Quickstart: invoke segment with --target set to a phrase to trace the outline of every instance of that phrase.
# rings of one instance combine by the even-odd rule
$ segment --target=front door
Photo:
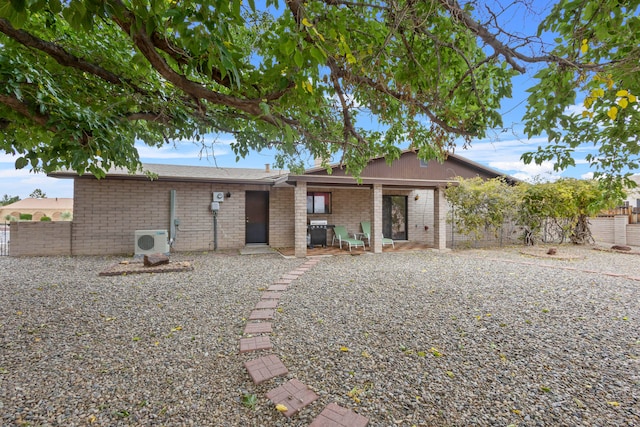
[[[395,240],[407,240],[407,196],[399,196],[383,195],[383,209],[382,224],[384,237],[391,238]]]
[[[269,192],[261,191],[247,191],[245,198],[246,241],[247,244],[252,243],[268,243],[268,221],[269,199]]]

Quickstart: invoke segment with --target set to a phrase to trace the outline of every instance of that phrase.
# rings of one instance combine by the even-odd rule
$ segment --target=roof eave
[[[217,178],[187,177],[178,177],[180,176],[167,177],[159,176],[155,178],[151,178],[147,176],[141,175],[109,174],[108,176],[102,179],[116,179],[137,181],[178,182],[216,183],[235,184],[262,185],[274,185],[277,181],[271,178],[261,179],[251,179],[241,180],[237,179]],[[99,179],[91,175],[69,175],[66,174],[54,177],[64,178],[95,179]]]
[[[288,175],[287,183],[294,185],[298,182],[305,182],[309,184],[344,186],[371,186],[375,184],[380,184],[389,187],[404,187],[427,188],[435,188],[444,186],[457,182],[454,180],[426,180],[408,179],[386,178],[381,178],[361,177],[360,181],[350,176],[304,175]]]

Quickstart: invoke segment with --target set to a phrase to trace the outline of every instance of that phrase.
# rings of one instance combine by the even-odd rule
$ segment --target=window
[[[331,214],[331,193],[325,192],[308,192],[307,195],[307,214]]]

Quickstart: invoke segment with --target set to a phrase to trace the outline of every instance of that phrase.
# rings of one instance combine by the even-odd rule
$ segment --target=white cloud
[[[581,175],[580,176],[581,179],[589,180],[594,178],[594,172],[588,172]]]
[[[527,182],[535,183],[542,182],[552,182],[556,181],[562,177],[562,176],[556,173],[543,174],[537,175],[531,175],[524,173],[516,173],[511,175],[512,176],[522,181]]]
[[[214,140],[208,141],[206,140],[201,143],[189,141],[177,141],[173,144],[160,147],[151,147],[141,143],[136,143],[136,148],[141,159],[189,159],[196,160],[203,157],[210,157],[223,156],[231,153],[229,146],[233,141],[226,140],[222,141],[218,140]]]
[[[12,167],[7,166],[3,166],[0,170],[0,178],[25,178],[29,176],[34,174],[30,173],[27,169],[22,169],[18,170]]]
[[[1,153],[0,154],[0,163],[9,163],[14,164],[16,159],[16,156],[8,154],[4,152],[3,152]]]
[[[546,137],[539,137],[526,140],[522,139],[512,139],[489,141],[485,141],[473,142],[471,146],[467,149],[461,150],[457,150],[456,152],[477,162],[489,162],[494,161],[498,158],[502,161],[521,162],[520,157],[524,152],[537,150],[538,146],[546,144],[548,141]]]
[[[576,104],[569,106],[565,109],[564,113],[567,114],[576,114],[578,115],[583,113],[581,112],[586,111],[586,110],[583,104]]]
[[[488,165],[493,168],[508,171],[517,171],[520,173],[524,173],[533,176],[547,174],[553,173],[553,163],[549,161],[546,161],[539,165],[534,163],[529,164],[525,164],[522,162],[514,162],[496,161],[494,162],[489,162]]]

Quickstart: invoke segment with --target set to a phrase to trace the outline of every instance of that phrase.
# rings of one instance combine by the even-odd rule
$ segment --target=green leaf
[[[29,160],[24,157],[18,157],[15,162],[15,168],[18,169],[22,169],[29,165]]]
[[[295,50],[294,57],[293,56],[294,62],[298,68],[302,68],[304,64],[304,60],[302,54],[299,50]]]
[[[322,50],[315,46],[312,46],[309,52],[311,56],[315,59],[318,64],[324,64],[326,60],[326,56]]]

